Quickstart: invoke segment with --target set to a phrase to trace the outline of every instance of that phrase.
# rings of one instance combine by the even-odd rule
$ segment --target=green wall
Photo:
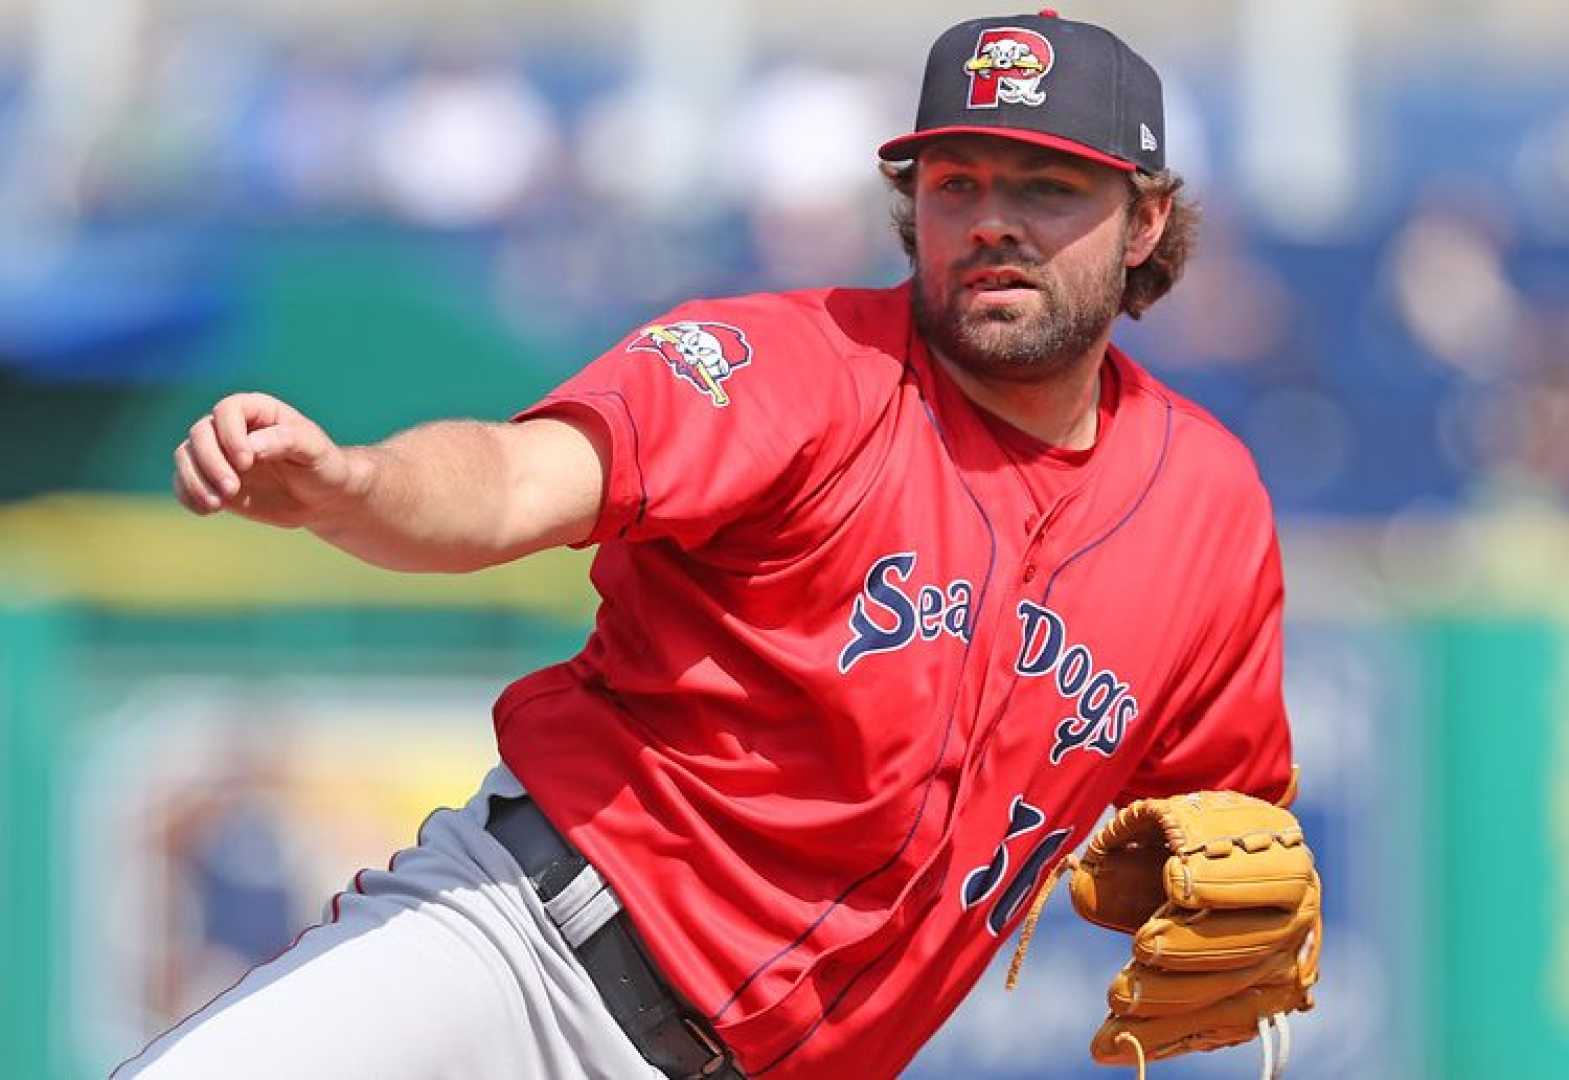
[[[1563,823],[1567,727],[1563,693],[1569,636],[1562,627],[1531,621],[1450,620],[1426,626],[1421,633],[1430,696],[1427,710],[1430,720],[1426,850],[1429,884],[1426,987],[1433,1075],[1464,1080],[1487,1077],[1546,1078],[1569,1075],[1569,1011],[1565,1010],[1563,966],[1569,923],[1565,902],[1569,855]]]

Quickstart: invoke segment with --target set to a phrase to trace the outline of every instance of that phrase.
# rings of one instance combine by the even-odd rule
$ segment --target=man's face
[[[1128,257],[1128,180],[1119,171],[1067,154],[997,137],[963,136],[937,142],[920,154],[915,183],[916,260],[914,297],[917,325],[929,343],[950,360],[977,375],[1032,382],[1058,372],[1095,345],[1119,311]]]

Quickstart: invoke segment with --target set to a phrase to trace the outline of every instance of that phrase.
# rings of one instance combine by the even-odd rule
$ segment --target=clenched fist
[[[352,457],[316,424],[284,401],[261,393],[240,393],[223,398],[191,427],[189,435],[174,451],[173,489],[186,509],[205,516],[224,509],[256,521],[283,527],[298,527],[316,522],[352,493],[358,475]]]

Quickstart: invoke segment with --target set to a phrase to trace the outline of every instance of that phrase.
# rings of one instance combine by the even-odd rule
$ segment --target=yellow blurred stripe
[[[53,599],[84,602],[121,610],[189,610],[263,606],[364,606],[526,611],[580,621],[591,618],[597,599],[586,577],[591,553],[561,549],[537,554],[514,564],[468,575],[412,575],[374,569],[300,531],[276,530],[224,515],[202,519],[186,513],[171,497],[70,492],[0,505],[0,601]],[[1569,620],[1569,518],[1559,512],[1518,512],[1463,517],[1404,517],[1355,523],[1299,520],[1282,523],[1287,576],[1288,614],[1302,617],[1369,618],[1462,611],[1509,615],[1538,615]]]
[[[1281,523],[1281,540],[1285,563],[1288,618],[1373,619],[1463,614],[1492,617],[1543,617],[1569,624],[1569,515],[1550,509],[1518,507],[1489,513],[1468,514],[1412,513],[1355,522],[1301,519]]]
[[[400,574],[370,567],[303,532],[268,528],[225,515],[202,519],[185,512],[171,497],[71,493],[50,495],[0,506],[0,600],[67,600],[127,611],[211,609],[266,606],[363,606],[522,610],[581,621],[590,618],[597,600],[586,578],[590,552],[548,551],[503,567],[465,575]]]

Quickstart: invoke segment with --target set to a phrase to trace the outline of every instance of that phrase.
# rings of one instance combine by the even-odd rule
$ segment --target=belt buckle
[[[689,1032],[712,1056],[708,1062],[701,1066],[697,1074],[700,1077],[709,1077],[729,1062],[728,1051],[718,1044],[693,1017],[683,1017],[682,1022]]]

